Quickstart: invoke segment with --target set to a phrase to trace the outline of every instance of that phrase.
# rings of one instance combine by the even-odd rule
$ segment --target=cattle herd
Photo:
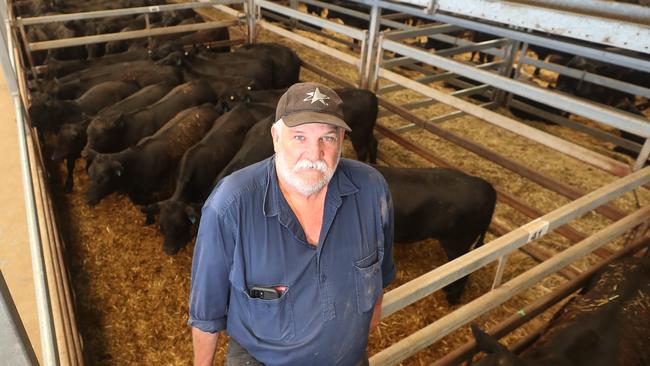
[[[110,42],[33,54],[33,62],[47,67],[41,77],[29,80],[31,101],[28,111],[31,122],[45,142],[45,150],[54,162],[66,164],[65,192],[71,192],[74,186],[74,164],[83,157],[89,182],[85,195],[87,205],[95,205],[111,193],[123,194],[140,207],[147,224],[157,224],[164,238],[163,251],[171,256],[193,239],[201,214],[201,207],[216,183],[234,171],[273,155],[273,146],[270,131],[278,99],[289,86],[299,81],[301,60],[291,48],[275,43],[212,47],[212,42],[229,40],[228,29],[221,28],[144,40]],[[496,192],[488,181],[453,170],[438,168],[401,168],[377,166],[390,185],[395,207],[395,239],[399,243],[438,238],[450,260],[461,256],[476,246],[482,245],[495,208]],[[338,88],[337,93],[342,97],[345,119],[352,128],[349,138],[359,160],[376,164],[378,142],[372,133],[378,114],[378,99],[371,91],[354,88]],[[31,41],[141,29],[146,25],[143,16],[121,16],[107,21],[69,22],[27,27]],[[148,0],[105,1],[25,0],[13,2],[19,15],[38,15],[151,5],[156,5]],[[193,11],[175,11],[152,17],[150,27],[201,22]],[[466,278],[444,288],[450,304],[458,304]],[[604,101],[610,103],[628,100],[623,96]],[[569,86],[580,93],[585,84]],[[567,84],[558,79],[558,89]]]

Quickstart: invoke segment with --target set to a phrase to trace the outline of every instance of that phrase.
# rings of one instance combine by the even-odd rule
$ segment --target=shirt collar
[[[280,196],[282,194],[279,185],[275,167],[275,155],[268,160],[263,209],[265,217],[277,216],[282,208]],[[341,163],[344,159],[342,158],[332,178],[328,184],[328,191],[325,204],[332,203],[339,207],[342,201],[342,197],[354,194],[360,190],[352,181],[345,170],[341,168]]]

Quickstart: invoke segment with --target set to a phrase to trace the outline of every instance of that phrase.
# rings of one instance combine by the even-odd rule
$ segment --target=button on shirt
[[[392,257],[393,235],[393,212],[389,189],[381,174],[372,167],[353,160],[341,159],[336,171],[328,185],[319,242],[316,246],[310,245],[300,224],[283,195],[278,184],[273,157],[236,172],[220,182],[204,205],[193,258],[189,324],[206,332],[225,330],[257,360],[267,365],[353,365],[364,357],[372,311],[381,291],[395,278],[395,268]],[[255,286],[273,287],[286,286],[279,299],[262,299],[250,297],[248,290]]]

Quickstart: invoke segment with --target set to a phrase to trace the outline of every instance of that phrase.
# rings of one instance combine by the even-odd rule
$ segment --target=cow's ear
[[[482,330],[475,324],[471,324],[471,330],[475,338],[478,350],[490,354],[498,353],[500,351],[507,350],[493,337]]]

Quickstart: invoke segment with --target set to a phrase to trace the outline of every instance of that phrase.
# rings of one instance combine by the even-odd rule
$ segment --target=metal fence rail
[[[6,9],[4,7],[2,17],[3,22],[2,43],[0,47],[0,60],[9,89],[12,96],[15,109],[20,153],[25,204],[27,215],[27,222],[33,274],[40,333],[42,362],[45,366],[58,365],[59,361],[53,322],[52,307],[46,275],[45,261],[42,247],[34,190],[34,179],[31,167],[32,163],[29,159],[26,124],[24,119],[22,102],[20,98],[17,74],[20,70],[13,57],[14,49],[10,31],[3,28],[8,25]]]

